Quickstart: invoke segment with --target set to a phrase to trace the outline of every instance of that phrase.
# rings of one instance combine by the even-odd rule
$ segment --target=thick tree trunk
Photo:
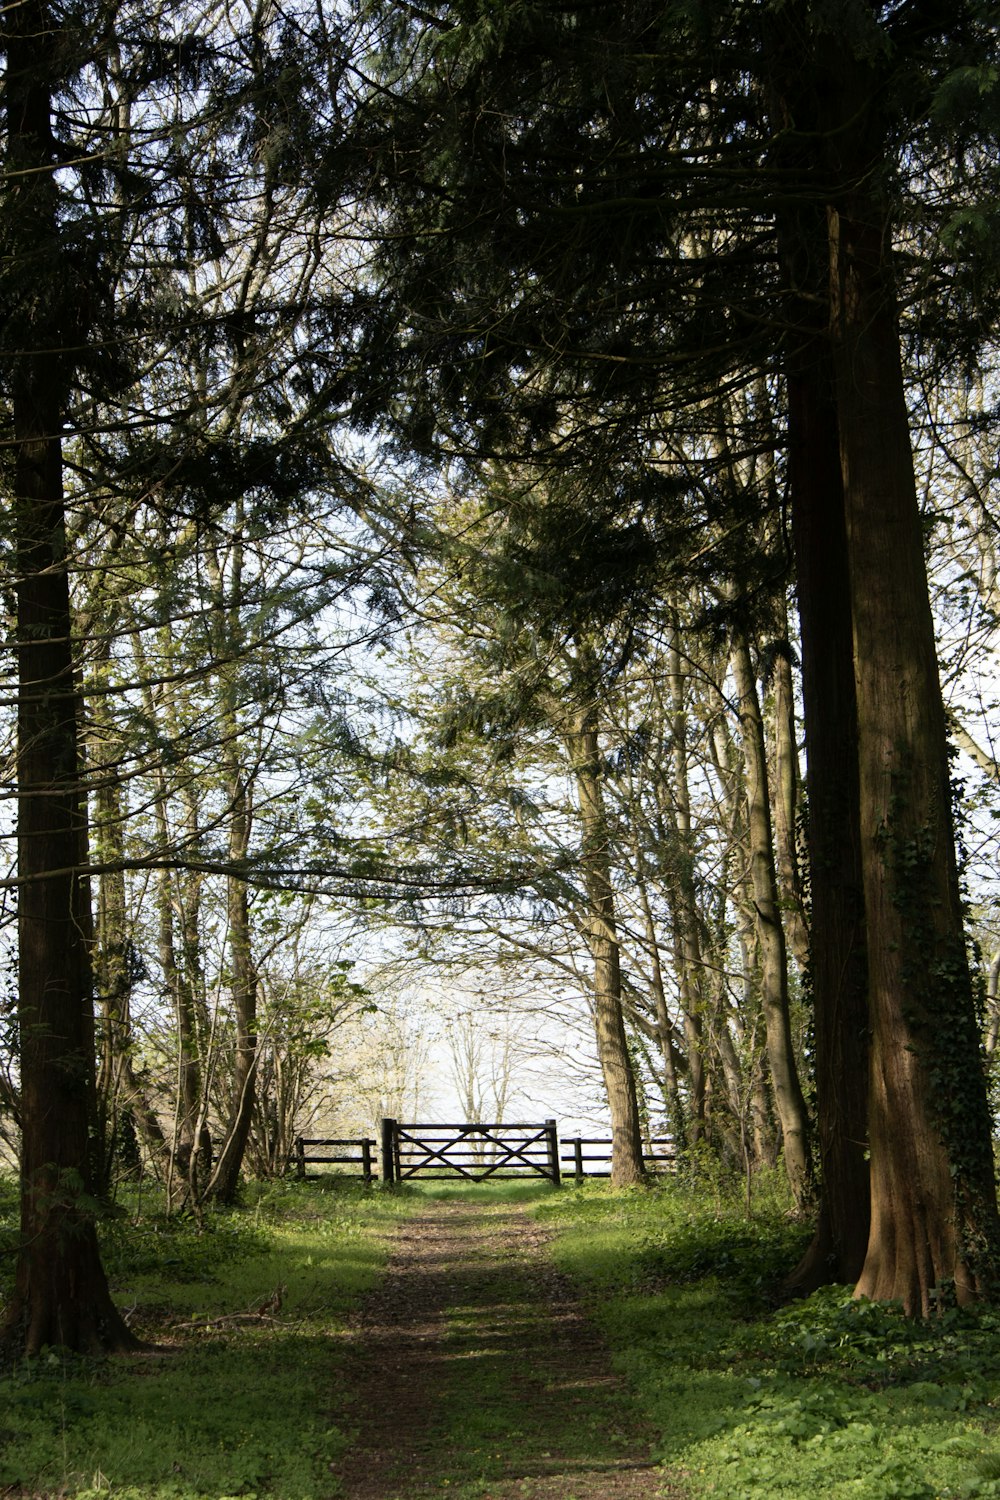
[[[872,1030],[869,1117],[872,1206],[871,1234],[857,1295],[900,1300],[909,1311],[929,1313],[940,1288],[952,1287],[963,1304],[991,1288],[996,1272],[998,1231],[990,1124],[955,862],[946,735],[902,380],[893,282],[886,254],[891,232],[879,205],[859,190],[830,208],[831,300],[835,377],[851,583],[858,718],[862,844]]]
[[[743,635],[735,635],[731,658],[736,685],[746,776],[747,819],[750,870],[760,968],[761,997],[767,1040],[767,1051],[777,1112],[782,1131],[785,1168],[796,1204],[801,1210],[811,1202],[814,1190],[808,1119],[793,1049],[788,1000],[786,948],[778,901],[772,837],[764,729],[749,647]]]
[[[869,1025],[857,757],[857,731],[850,596],[836,412],[833,400],[829,347],[825,339],[806,338],[789,373],[789,464],[798,587],[807,760],[810,915],[809,987],[813,1003],[817,1132],[822,1186],[818,1230],[802,1262],[790,1276],[788,1289],[805,1293],[828,1281],[857,1281],[864,1262],[870,1226],[870,1192],[868,1158],[868,1057]]]
[[[821,491],[801,482],[809,420],[819,424],[821,455],[830,453],[828,402],[809,377],[810,344],[820,333],[807,305],[818,291],[830,310],[831,376],[847,551],[837,574],[849,580],[858,737],[859,843],[867,937],[870,1044],[868,1117],[871,1177],[871,1226],[857,1294],[901,1301],[910,1311],[927,1313],[950,1288],[959,1301],[969,1301],[995,1284],[998,1234],[989,1116],[956,877],[945,732],[903,384],[891,259],[893,228],[882,193],[888,162],[886,106],[895,95],[886,73],[900,61],[867,0],[844,0],[821,16],[805,3],[788,6],[770,36],[778,159],[787,184],[799,173],[800,205],[783,223],[790,294],[801,299],[803,358],[791,364],[792,423],[799,414],[799,480],[793,476],[793,510],[800,561],[810,557],[816,580],[821,548],[839,535],[821,524],[823,511],[837,508],[832,483]],[[817,993],[817,1058],[821,1078],[846,1061],[833,1107],[838,1107],[856,1055],[853,996],[823,1042]],[[815,730],[816,657],[806,675],[809,759],[826,738]],[[811,219],[825,201],[828,221],[818,232]],[[840,920],[850,923],[850,896],[844,886]],[[813,933],[818,965],[821,935]]]
[[[9,180],[4,208],[7,252],[23,278],[37,281],[14,323],[15,348],[8,353],[14,440],[14,526],[17,554],[18,728],[19,1024],[22,1122],[21,1237],[14,1294],[6,1316],[6,1333],[32,1355],[48,1344],[83,1351],[136,1348],[136,1342],[111,1302],[89,1203],[92,1186],[91,1131],[95,1093],[94,1018],[87,922],[81,906],[81,860],[85,821],[81,803],[78,702],[74,678],[62,484],[62,354],[67,334],[58,317],[65,289],[55,281],[61,269],[50,94],[60,81],[55,59],[64,35],[43,4],[28,0],[5,14],[7,70],[4,92]]]
[[[643,1148],[634,1073],[628,1049],[622,1009],[620,960],[608,847],[608,834],[601,782],[599,739],[591,715],[583,711],[566,733],[567,748],[576,787],[582,827],[582,867],[588,903],[587,917],[588,939],[594,967],[594,1016],[597,1045],[612,1124],[612,1186],[627,1186],[645,1181]]]
[[[773,50],[771,103],[775,118],[778,166],[789,177],[796,173],[805,188],[799,203],[783,202],[778,214],[779,245],[786,288],[787,327],[785,361],[788,396],[788,469],[799,613],[807,771],[810,919],[809,989],[813,1007],[817,1133],[821,1178],[820,1212],[814,1240],[786,1284],[789,1291],[807,1292],[828,1281],[857,1281],[863,1267],[870,1229],[868,1122],[869,1017],[851,592],[837,406],[829,331],[829,239],[823,195],[822,141],[826,100],[802,41],[807,32],[801,13],[790,27],[786,18],[776,18],[768,43]]]

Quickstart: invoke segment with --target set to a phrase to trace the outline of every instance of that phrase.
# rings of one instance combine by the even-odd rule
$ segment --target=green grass
[[[804,1231],[789,1218],[779,1193],[761,1197],[753,1220],[720,1193],[707,1205],[697,1189],[677,1183],[649,1192],[612,1193],[601,1186],[563,1193],[536,1211],[560,1231],[556,1260],[583,1284],[620,1366],[658,1434],[657,1455],[682,1477],[691,1494],[729,1500],[764,1496],[816,1500],[1000,1497],[1000,1316],[992,1310],[973,1315],[950,1310],[929,1326],[909,1322],[897,1308],[853,1302],[848,1287],[830,1288],[793,1305],[776,1306],[776,1288],[804,1245]]]
[[[526,1255],[517,1230],[505,1237],[501,1227],[501,1246],[476,1252],[456,1276],[444,1348],[445,1377],[442,1401],[431,1425],[435,1460],[428,1473],[429,1486],[467,1500],[493,1491],[495,1485],[524,1474],[563,1472],[567,1487],[562,1500],[575,1500],[574,1474],[613,1466],[628,1443],[630,1398],[616,1389],[577,1385],[578,1367],[571,1349],[567,1366],[553,1350],[551,1307],[533,1255]],[[554,1195],[551,1185],[506,1183],[435,1193],[435,1198],[469,1203],[470,1210],[505,1225],[504,1208],[510,1204],[544,1206]]]
[[[133,1313],[139,1334],[152,1338],[179,1323],[194,1324],[171,1333],[178,1347],[166,1354],[107,1361],[79,1360],[54,1351],[21,1363],[0,1382],[0,1492],[9,1487],[87,1499],[111,1494],[121,1500],[186,1500],[190,1497],[269,1494],[288,1500],[316,1500],[331,1493],[330,1467],[348,1439],[338,1420],[332,1335],[384,1262],[378,1234],[388,1222],[408,1212],[406,1196],[366,1191],[359,1185],[333,1182],[272,1187],[243,1212],[209,1215],[201,1227],[189,1220],[113,1221],[103,1229],[105,1259],[117,1303]],[[280,1285],[285,1288],[280,1323],[209,1327],[209,1320],[254,1308]]]
[[[267,1188],[239,1213],[211,1215],[203,1222],[123,1217],[103,1229],[104,1254],[117,1298],[146,1336],[167,1330],[175,1352],[126,1360],[87,1361],[52,1351],[17,1365],[0,1380],[0,1492],[148,1500],[267,1496],[277,1500],[320,1500],[335,1490],[330,1468],[348,1443],[333,1334],[384,1263],[380,1232],[423,1198],[464,1202],[498,1214],[508,1202],[527,1203],[556,1234],[556,1262],[579,1283],[627,1381],[636,1414],[654,1432],[657,1455],[692,1497],[815,1500],[1000,1499],[1000,1312],[945,1312],[931,1324],[909,1323],[897,1309],[852,1302],[847,1288],[829,1288],[797,1304],[780,1305],[776,1287],[803,1247],[807,1233],[791,1219],[779,1185],[758,1191],[751,1220],[736,1193],[673,1182],[655,1190],[618,1193],[597,1185],[554,1192],[542,1184],[428,1185],[387,1194],[333,1181]],[[559,1410],[559,1392],[542,1371],[514,1366],[513,1379],[538,1381],[527,1403],[510,1400],[512,1327],[504,1308],[517,1301],[527,1343],[536,1315],[515,1246],[485,1281],[457,1288],[446,1355],[450,1396],[428,1435],[440,1491],[472,1497],[501,1472],[512,1449],[543,1456],[549,1443],[581,1461],[615,1449],[616,1397],[587,1426],[584,1412]],[[210,1320],[256,1306],[279,1285],[286,1287],[280,1325],[210,1326]],[[16,1203],[9,1184],[0,1186],[0,1233],[9,1245]]]

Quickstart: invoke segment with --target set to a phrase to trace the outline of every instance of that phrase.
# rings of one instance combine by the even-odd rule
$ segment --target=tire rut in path
[[[343,1500],[417,1500],[432,1495],[475,1495],[483,1500],[652,1500],[681,1493],[649,1456],[649,1444],[596,1330],[589,1324],[569,1284],[545,1254],[549,1235],[520,1207],[431,1202],[395,1230],[390,1262],[346,1333],[341,1370],[348,1409],[338,1406],[337,1419],[354,1429],[353,1441],[337,1471]]]

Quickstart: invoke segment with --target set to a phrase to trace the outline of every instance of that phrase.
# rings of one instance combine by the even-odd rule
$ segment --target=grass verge
[[[538,1216],[558,1230],[556,1262],[586,1288],[593,1314],[659,1436],[657,1456],[681,1476],[692,1495],[728,1500],[767,1496],[817,1500],[966,1500],[1000,1496],[1000,1319],[996,1309],[970,1314],[950,1309],[929,1325],[909,1322],[898,1309],[851,1301],[850,1287],[828,1288],[793,1305],[776,1306],[775,1289],[804,1245],[803,1231],[789,1218],[780,1194],[759,1196],[754,1218],[748,1220],[738,1199],[672,1182],[656,1190],[615,1193],[597,1185],[553,1195],[536,1209]]]
[[[142,1337],[167,1345],[168,1353],[107,1361],[82,1360],[55,1349],[20,1363],[0,1380],[0,1493],[71,1496],[79,1500],[186,1500],[191,1497],[278,1495],[283,1500],[317,1500],[331,1493],[330,1469],[347,1440],[334,1406],[332,1336],[384,1263],[379,1231],[409,1211],[407,1198],[331,1179],[306,1185],[284,1184],[266,1189],[242,1212],[209,1215],[203,1222],[156,1218],[112,1220],[103,1230],[104,1257],[115,1296]],[[281,1288],[281,1313],[217,1322],[261,1307]]]

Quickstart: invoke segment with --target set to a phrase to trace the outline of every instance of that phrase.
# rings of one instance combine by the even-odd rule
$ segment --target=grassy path
[[[548,1233],[520,1205],[466,1200],[427,1202],[394,1231],[391,1261],[349,1329],[338,1385],[343,1384],[356,1433],[336,1472],[344,1500],[412,1500],[445,1494],[470,1500],[648,1500],[680,1493],[649,1457],[649,1435],[612,1369],[606,1349],[546,1252]]]

